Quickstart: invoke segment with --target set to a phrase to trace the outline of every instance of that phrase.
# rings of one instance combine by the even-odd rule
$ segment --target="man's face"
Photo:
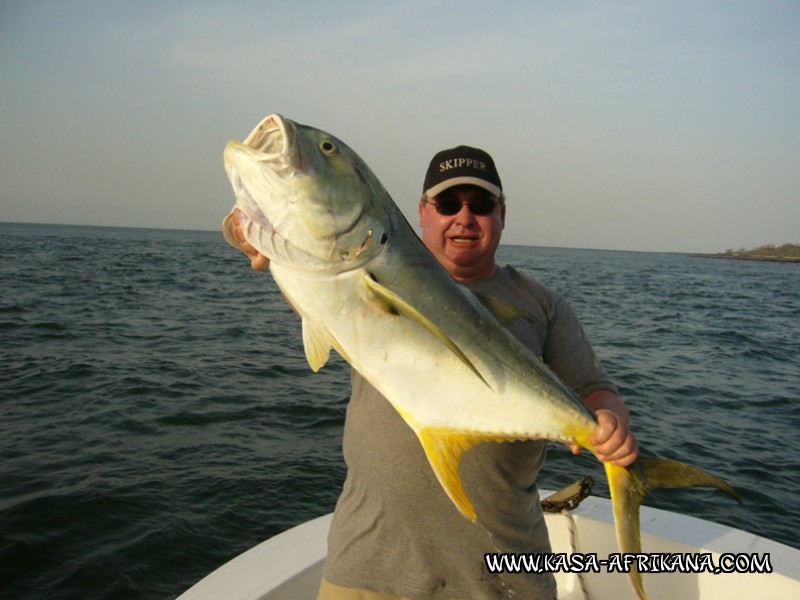
[[[488,215],[477,215],[472,212],[467,203],[484,198],[492,198],[490,193],[477,186],[461,185],[447,189],[431,201],[421,203],[419,208],[423,242],[454,279],[461,281],[473,281],[483,279],[492,275],[496,268],[494,256],[500,241],[505,219],[505,206],[498,204]],[[452,200],[463,204],[455,215],[443,215],[438,212],[434,204]]]

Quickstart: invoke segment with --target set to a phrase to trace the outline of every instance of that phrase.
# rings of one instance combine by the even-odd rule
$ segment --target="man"
[[[482,443],[467,451],[461,460],[460,472],[465,490],[479,515],[477,525],[465,519],[448,499],[431,470],[416,436],[382,395],[354,371],[352,394],[346,416],[343,449],[349,472],[336,509],[328,540],[329,549],[319,600],[476,600],[511,597],[529,600],[556,598],[555,582],[551,574],[490,574],[484,565],[484,554],[494,552],[535,553],[551,551],[535,480],[544,459],[545,442],[539,440],[511,443]],[[562,297],[507,266],[499,269],[494,259],[505,223],[506,209],[501,181],[491,156],[480,149],[461,146],[436,153],[426,174],[419,211],[423,242],[453,278],[470,290],[497,297],[517,307],[524,317],[509,324],[509,330],[549,365],[597,415],[598,426],[592,440],[600,459],[625,466],[636,460],[638,443],[629,428],[629,412],[603,371],[571,308]],[[264,269],[268,262],[234,230],[254,269]]]

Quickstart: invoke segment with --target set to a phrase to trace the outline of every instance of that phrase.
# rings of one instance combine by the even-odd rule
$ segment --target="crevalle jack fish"
[[[389,400],[418,438],[442,487],[461,514],[475,522],[477,515],[462,487],[458,466],[462,454],[475,444],[544,438],[593,450],[590,439],[597,426],[594,416],[559,378],[500,324],[508,307],[488,299],[484,302],[458,285],[429,253],[371,170],[355,152],[334,136],[274,114],[264,119],[243,142],[229,141],[223,159],[236,199],[234,209],[222,223],[226,239],[237,248],[230,219],[236,210],[248,241],[271,260],[269,270],[286,298],[301,318],[305,354],[313,371],[323,367],[333,348]],[[728,483],[698,468],[673,461],[643,457],[627,468],[604,462],[611,495],[619,549],[626,553],[640,553],[639,505],[646,492],[653,487],[715,486],[738,498]],[[645,598],[641,575],[635,571],[628,574],[637,597]]]

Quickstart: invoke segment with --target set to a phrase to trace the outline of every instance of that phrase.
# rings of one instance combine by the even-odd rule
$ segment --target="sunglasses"
[[[449,216],[455,215],[460,212],[462,206],[467,205],[470,211],[476,215],[488,215],[492,213],[499,202],[495,199],[490,197],[482,197],[465,202],[455,199],[451,199],[445,198],[435,202],[427,199],[427,202],[433,205],[435,209],[440,215]]]

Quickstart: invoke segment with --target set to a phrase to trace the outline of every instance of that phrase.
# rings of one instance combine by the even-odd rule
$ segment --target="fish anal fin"
[[[477,521],[477,514],[472,504],[465,493],[459,471],[460,460],[464,453],[476,444],[487,441],[498,442],[516,441],[522,438],[437,428],[421,428],[417,433],[429,462],[440,484],[451,500],[462,514],[473,522]]]
[[[701,486],[708,487],[716,487],[724,491],[741,503],[739,496],[733,488],[722,479],[697,467],[675,461],[650,457],[640,457],[629,467],[621,467],[608,462],[604,463],[611,495],[618,543],[620,553],[641,553],[640,522],[639,514],[641,502],[649,490],[659,487],[671,488]],[[631,584],[638,598],[646,600],[641,575],[633,564],[628,575]]]
[[[379,283],[368,273],[364,279],[366,286],[383,304],[388,313],[411,319],[435,336],[439,340],[490,389],[492,388],[487,381],[475,366],[459,347],[434,323],[417,309],[394,292]]]
[[[310,366],[315,373],[320,370],[327,362],[330,356],[331,349],[334,348],[348,361],[348,358],[339,345],[328,332],[326,328],[315,323],[303,317],[302,324],[303,341],[306,357]]]

